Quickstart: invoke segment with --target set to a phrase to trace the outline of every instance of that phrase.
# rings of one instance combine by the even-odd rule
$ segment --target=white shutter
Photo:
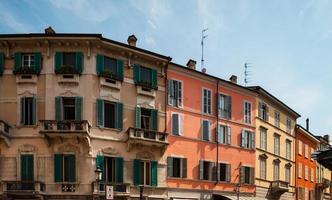
[[[178,92],[177,99],[179,108],[180,107],[182,107],[183,101],[182,93],[183,87],[182,86],[182,82],[178,81]]]
[[[184,133],[183,132],[184,126],[183,128],[184,124],[184,116],[181,114],[179,114],[179,119],[178,117],[179,121],[179,124],[178,122],[179,126],[179,135],[183,136]]]
[[[231,127],[227,127],[227,144],[229,144],[230,146],[231,142]]]

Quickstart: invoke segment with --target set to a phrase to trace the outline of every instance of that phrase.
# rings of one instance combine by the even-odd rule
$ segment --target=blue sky
[[[260,85],[283,101],[303,116],[298,122],[304,126],[305,118],[309,117],[311,132],[320,135],[332,132],[332,58],[331,54],[332,46],[332,1],[326,0],[250,0],[198,0],[194,1],[182,0],[155,1],[151,0],[143,1],[137,0],[127,1],[91,0],[56,0],[52,1],[40,0],[0,0],[0,33],[19,33],[42,32],[46,26],[51,26],[58,32],[102,33],[106,37],[125,43],[129,34],[135,34],[138,39],[138,46],[153,51],[172,57],[174,62],[185,65],[189,57],[200,62],[200,40],[202,28],[208,28],[208,37],[205,41],[205,64],[208,73],[227,79],[233,74],[238,76],[240,84],[244,84],[244,62],[251,63],[251,81],[248,85]]]

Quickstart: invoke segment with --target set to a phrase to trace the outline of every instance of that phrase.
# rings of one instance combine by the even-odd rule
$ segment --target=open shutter
[[[227,144],[229,144],[230,146],[231,142],[231,127],[227,127]]]
[[[23,97],[20,99],[21,109],[21,124],[24,125],[25,123],[25,97]]]
[[[96,56],[96,69],[97,75],[101,75],[103,73],[104,69],[104,56],[99,54]]]
[[[255,146],[255,133],[254,132],[250,132],[251,138],[251,148],[253,148],[254,150]]]
[[[20,52],[16,52],[14,55],[14,71],[19,70],[21,68],[22,64],[22,59],[21,61],[22,57],[22,54]]]
[[[173,158],[171,157],[167,157],[167,173],[168,177],[173,177]]]
[[[79,96],[77,97],[75,97],[75,120],[83,120],[83,98]]]
[[[200,180],[203,180],[204,176],[204,162],[205,161],[201,160],[199,162],[199,176]]]
[[[246,140],[245,136],[246,134],[244,130],[242,130],[241,139],[241,147],[245,147],[245,140]]]
[[[172,131],[173,135],[179,135],[179,114],[177,114],[173,113],[172,116]]]
[[[183,134],[184,119],[184,116],[180,114],[179,115],[179,135],[183,136],[184,132]]]
[[[80,73],[78,74],[82,74],[84,66],[83,59],[84,61],[83,53],[81,52],[76,52],[76,62],[75,69]]]
[[[54,182],[62,182],[63,180],[63,155],[61,154],[55,154],[54,157]]]
[[[104,161],[105,163],[104,156],[100,154],[98,154],[96,158],[96,168],[99,168],[101,170],[102,176],[102,180],[105,180],[105,166]]]
[[[118,60],[120,59],[116,60],[117,70],[117,75],[120,80],[123,80],[124,76],[124,61],[122,60]]]
[[[117,118],[116,121],[116,128],[121,131],[122,129],[123,131],[123,104],[119,102],[117,102],[116,105],[117,112],[116,117]]]
[[[35,157],[31,154],[24,154],[26,155],[21,155],[21,180],[24,181],[33,181],[34,179],[34,161],[33,157]]]
[[[32,101],[32,124],[34,124],[35,126],[37,119],[37,100],[36,96],[33,96]]]
[[[133,172],[133,179],[134,185],[138,185],[140,184],[141,174],[141,169],[140,171],[141,164],[141,160],[137,159],[135,159],[133,165],[134,163]]]
[[[158,131],[158,110],[154,109],[151,110],[152,120],[152,130],[157,131]]]
[[[157,74],[158,76],[157,70],[153,69],[151,71],[152,82],[152,86],[153,88],[157,88],[158,86],[158,78]]]
[[[57,72],[63,65],[63,52],[56,52],[55,55],[55,72]]]
[[[187,178],[187,158],[183,158],[181,159],[182,165],[182,178]]]
[[[5,56],[4,53],[0,53],[0,75],[3,75],[4,69]]]
[[[177,102],[178,106],[182,107],[182,82],[178,82],[178,86],[177,97]]]
[[[266,106],[266,120],[268,123],[269,119],[269,108],[267,104]]]
[[[135,125],[136,123],[136,128],[141,128],[141,108],[140,107],[136,107],[136,111],[135,115],[136,113],[136,118],[135,123],[136,121]]]
[[[203,120],[203,140],[207,140],[208,142],[209,138],[209,121],[205,120]]]
[[[222,139],[221,141],[222,137],[222,129],[220,124],[217,124],[217,142],[220,143],[221,143]]]
[[[71,154],[73,155],[67,155],[68,157],[68,175],[69,173],[68,181],[71,182],[75,182],[76,180],[76,162],[75,155]]]
[[[101,99],[97,99],[96,106],[97,104],[97,126],[100,127],[104,127],[104,100]]]
[[[38,75],[39,73],[40,75],[40,72],[42,68],[42,54],[39,52],[38,52],[34,54],[34,58],[35,64],[34,69]]]
[[[158,162],[156,161],[151,161],[151,186],[157,186],[158,184]]]
[[[227,115],[228,119],[231,119],[232,117],[232,97],[231,96],[227,96],[228,100],[228,105],[227,103],[228,109],[228,113],[227,111],[228,115],[228,117]]]
[[[259,102],[258,107],[258,114],[259,118],[262,118],[262,102]]]
[[[174,84],[173,80],[168,80],[168,104],[171,105],[172,105],[173,100],[174,96],[173,84]]]
[[[116,182],[119,183],[123,183],[123,177],[124,159],[121,157],[117,157],[116,160]]]
[[[245,167],[240,167],[240,183],[245,183]]]
[[[55,97],[55,112],[56,116],[55,117],[57,121],[59,121],[63,120],[63,98],[58,96],[59,97]]]
[[[253,167],[250,167],[250,184],[254,184],[255,176],[255,172]]]
[[[230,164],[226,164],[226,182],[231,182],[231,165]]]
[[[211,162],[209,163],[210,169],[211,170],[209,170],[211,174],[210,174],[209,178],[210,176],[210,180],[215,181],[217,180],[217,169],[216,164],[215,162]]]
[[[135,84],[139,83],[140,81],[140,65],[138,64],[134,64],[134,80]]]

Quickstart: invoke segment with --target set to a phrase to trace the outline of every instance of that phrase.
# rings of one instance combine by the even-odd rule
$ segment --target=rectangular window
[[[231,119],[232,113],[232,100],[231,96],[223,95],[224,94],[219,94],[219,98],[218,107],[219,117],[226,119]]]
[[[152,114],[150,109],[141,108],[141,128],[143,129],[150,130],[152,128],[151,123],[152,118]]]
[[[275,111],[275,126],[279,128],[280,128],[280,112],[276,110]]]
[[[35,55],[33,54],[22,54],[22,65],[20,65],[24,68],[34,68],[35,66]]]
[[[241,169],[240,174],[241,180],[240,178],[241,182],[241,183],[252,184],[254,184],[255,175],[254,174],[254,169],[255,168],[251,167],[242,166]]]
[[[287,128],[287,133],[291,133],[291,129],[292,123],[291,119],[287,118],[286,122]]]
[[[36,97],[22,97],[21,100],[21,124],[24,125],[34,125],[36,122],[36,109],[37,105],[36,101]]]
[[[172,116],[172,131],[173,135],[183,135],[183,115],[177,113],[173,113]]]
[[[203,120],[202,125],[203,136],[203,140],[208,141],[210,141],[211,131],[211,122],[208,120]]]
[[[231,166],[230,164],[220,163],[219,166],[219,181],[228,182],[232,181],[231,180]]]
[[[206,114],[212,114],[212,107],[211,109],[212,101],[211,103],[212,99],[212,95],[211,90],[207,89],[203,89],[203,113]]]
[[[134,180],[134,185],[146,185],[157,186],[158,184],[158,162],[156,161],[152,161],[135,159],[134,162],[134,172],[133,176]]]
[[[298,177],[301,178],[302,178],[302,163],[299,163],[298,166]]]
[[[314,148],[311,147],[311,152],[309,156],[310,156],[311,161],[313,161],[312,155],[315,151]]]
[[[290,183],[291,179],[291,168],[289,167],[285,167],[285,181],[289,183]]]
[[[245,119],[244,122],[248,124],[251,124],[251,117],[252,119],[251,115],[252,105],[251,103],[246,101],[244,105],[244,114],[245,112],[244,119]]]
[[[312,183],[314,180],[314,169],[312,167],[310,170],[310,179]]]
[[[168,176],[171,177],[182,178],[186,178],[187,176],[187,160],[188,159],[184,158],[168,157],[167,160],[168,172]]]
[[[149,109],[141,107],[136,107],[136,120],[135,125],[136,123],[136,128],[141,129],[156,131],[158,130],[158,110],[154,109]]]
[[[231,144],[231,127],[230,127],[223,125],[219,125],[218,138],[218,143],[225,144]]]
[[[242,141],[241,145],[243,148],[254,149],[255,147],[255,136],[254,132],[249,131],[247,130],[243,130],[242,133]]]
[[[260,129],[260,148],[264,150],[267,150],[267,129],[262,127]]]
[[[124,61],[122,60],[109,57],[99,54],[98,54],[96,58],[96,69],[97,75],[104,77],[108,79],[117,80],[122,81],[123,79]]]
[[[290,140],[286,140],[286,159],[292,160],[291,159],[291,141]]]
[[[75,182],[76,180],[76,162],[75,155],[73,154],[55,154],[54,166],[55,174],[55,182]]]
[[[266,159],[260,159],[260,178],[265,180],[266,178],[266,166],[267,168],[266,163]]]
[[[34,179],[34,158],[33,154],[22,154],[21,156],[21,160],[20,164],[21,168],[21,181],[33,181]]]
[[[269,109],[267,105],[268,104],[266,104],[262,102],[260,102],[259,105],[259,116],[262,120],[267,121],[269,121]]]
[[[213,173],[215,169],[215,164],[216,163],[207,161],[201,160],[200,161],[199,168],[200,172],[199,170],[200,174],[199,172],[200,178],[202,180],[213,180],[215,177],[215,173]]]
[[[181,81],[173,80],[169,80],[168,83],[168,99],[169,105],[171,105],[177,107],[182,107],[183,99],[182,95],[183,93],[183,88],[182,83]]]
[[[104,126],[108,128],[116,128],[116,122],[115,124],[116,116],[116,104],[112,102],[104,101],[104,115],[105,119]]]
[[[305,180],[308,180],[308,166],[306,164],[305,169],[305,177],[304,175]]]
[[[146,161],[141,161],[140,170],[141,177],[140,182],[141,185],[150,185],[151,183],[151,163]]]
[[[274,176],[273,176],[275,181],[280,179],[280,163],[278,162],[274,162],[273,166],[274,168],[273,172],[274,170]]]
[[[144,90],[157,89],[158,87],[158,74],[157,70],[145,67],[142,66],[138,64],[134,64],[134,78],[135,84],[142,86],[142,87]]]
[[[298,154],[301,155],[302,155],[303,151],[302,146],[303,146],[302,141],[299,140],[298,143]]]
[[[96,106],[97,104],[97,126],[102,128],[106,127],[107,128],[112,128],[120,130],[122,130],[123,126],[123,104],[119,102],[114,102],[108,101],[101,99],[97,99]]]
[[[274,137],[274,154],[279,155],[280,155],[280,135],[275,134]]]
[[[81,121],[83,118],[83,98],[78,96],[76,97],[56,97],[55,100],[55,106],[56,104],[55,111],[56,119],[57,121],[68,120],[72,120]]]
[[[152,75],[151,70],[150,68],[142,67],[140,69],[141,81],[147,84],[148,85],[152,85]]]
[[[76,63],[76,53],[68,52],[64,52],[63,55],[63,66],[75,67]]]
[[[67,97],[63,97],[63,108],[64,120],[75,120],[75,98]]]
[[[105,55],[104,60],[104,72],[110,74],[112,76],[118,75],[117,74],[117,60],[113,58],[107,57]]]
[[[305,144],[305,158],[308,158],[309,151],[308,153],[309,149],[307,144]]]

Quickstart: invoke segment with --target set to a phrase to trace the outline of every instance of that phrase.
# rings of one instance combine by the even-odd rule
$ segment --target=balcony
[[[0,121],[0,139],[1,137],[9,148],[10,144],[10,127],[11,129],[10,125],[9,125],[5,122],[1,120]]]
[[[329,187],[330,185],[330,181],[328,179],[324,178],[321,180],[317,181],[316,187],[318,188],[316,189],[325,189]]]
[[[22,198],[29,199],[34,199],[40,197],[40,196],[44,191],[45,193],[45,184],[39,181],[2,181],[2,189],[4,193],[5,196],[9,197],[9,199],[18,199]]]
[[[280,195],[284,193],[289,191],[289,183],[284,181],[278,180],[276,181],[272,181],[271,184],[271,192],[275,194],[280,194]]]
[[[159,132],[151,130],[147,130],[135,128],[130,128],[127,130],[128,136],[128,148],[129,152],[131,148],[132,147],[136,145],[141,145],[154,147],[161,148],[163,152],[166,149],[168,145],[168,134],[164,132]]]
[[[106,185],[114,186],[113,187],[114,195],[115,197],[128,196],[130,195],[130,184],[127,184],[123,183],[117,184],[111,183],[107,184],[103,182],[93,182],[92,185],[93,195],[95,198],[93,199],[99,199],[106,196]]]

